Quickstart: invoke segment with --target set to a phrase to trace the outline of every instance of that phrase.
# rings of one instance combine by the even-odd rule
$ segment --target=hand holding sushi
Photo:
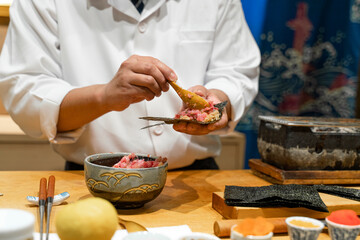
[[[229,120],[229,116],[231,116],[231,107],[230,102],[226,94],[219,90],[213,89],[208,89],[203,86],[198,85],[190,88],[189,91],[191,91],[206,99],[212,107],[216,104],[222,102],[227,101],[228,103],[222,112],[221,119],[213,123],[208,124],[204,125],[205,124],[199,124],[191,122],[181,122],[173,124],[174,130],[185,133],[193,135],[203,135],[208,134],[213,131],[223,128],[227,126]],[[194,112],[190,109],[187,109],[185,105],[184,105],[180,112],[177,114],[176,118],[187,118],[190,112],[194,116]],[[196,116],[197,120],[201,121],[202,116]],[[199,115],[203,112],[197,110]],[[212,118],[208,121],[212,122]],[[206,115],[212,115],[211,114]]]

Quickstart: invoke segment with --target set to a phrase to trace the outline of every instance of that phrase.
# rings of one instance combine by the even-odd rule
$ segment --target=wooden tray
[[[339,185],[360,184],[360,170],[328,170],[330,171],[322,170],[293,170],[289,171],[280,169],[272,165],[266,163],[259,159],[250,159],[249,162],[249,166],[254,174],[272,183],[277,184],[305,184],[309,185],[316,184],[335,184]]]
[[[355,211],[360,216],[360,202],[339,197],[322,193],[318,193],[328,208],[329,213],[324,212],[320,212],[313,210],[305,208],[297,208],[275,207],[262,208],[254,207],[243,207],[229,206],[225,204],[223,192],[214,192],[212,196],[212,207],[221,214],[224,218],[229,219],[241,219],[249,217],[253,217],[262,216],[268,218],[284,218],[292,216],[305,216],[320,219],[327,217],[330,213],[335,210],[346,209],[351,209]]]

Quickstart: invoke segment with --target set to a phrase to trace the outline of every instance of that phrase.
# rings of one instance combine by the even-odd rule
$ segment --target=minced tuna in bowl
[[[167,158],[162,158],[161,156],[157,158],[154,160],[147,160],[147,161],[143,158],[137,158],[136,154],[135,153],[131,153],[131,154],[122,157],[120,161],[113,165],[112,167],[117,168],[145,168],[158,167],[163,165],[167,160]]]

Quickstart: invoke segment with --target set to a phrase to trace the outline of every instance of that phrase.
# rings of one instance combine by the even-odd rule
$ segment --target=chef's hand
[[[73,130],[81,127],[99,117],[111,111],[121,111],[125,109],[131,104],[146,100],[151,100],[156,96],[160,96],[163,91],[168,91],[169,87],[167,80],[177,81],[177,77],[173,70],[157,59],[150,57],[146,57],[134,55],[122,63],[113,79],[108,84],[98,84],[77,88],[70,91],[66,95],[60,105],[57,127],[57,132],[64,132]]]
[[[226,94],[219,90],[213,89],[208,90],[203,86],[198,85],[190,88],[189,91],[192,91],[208,100],[212,101],[215,104],[225,101],[229,101],[227,105],[222,112],[222,116],[220,120],[214,123],[206,125],[193,123],[180,122],[173,125],[173,129],[180,132],[192,135],[203,135],[211,133],[213,131],[226,127],[228,123],[229,119],[231,109],[230,102]],[[184,105],[182,111],[185,107]]]
[[[105,87],[103,94],[105,104],[110,111],[121,111],[127,108],[131,104],[145,100],[149,101],[156,97],[159,97],[163,91],[165,92],[169,90],[169,85],[166,79],[176,81],[177,77],[175,73],[172,69],[156,58],[144,56],[134,55],[122,63],[115,76]]]

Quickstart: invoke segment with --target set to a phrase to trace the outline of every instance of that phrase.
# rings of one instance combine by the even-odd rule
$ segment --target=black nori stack
[[[350,188],[346,188],[341,186],[331,185],[325,185],[319,184],[321,185],[313,185],[319,193],[320,192],[333,195],[353,200],[360,201],[360,190],[358,189]]]
[[[275,185],[256,187],[226,186],[224,194],[225,203],[230,206],[264,207],[290,207],[288,208],[302,207],[323,212],[329,212],[325,204],[320,197],[315,187],[313,186],[290,184],[288,185]]]

